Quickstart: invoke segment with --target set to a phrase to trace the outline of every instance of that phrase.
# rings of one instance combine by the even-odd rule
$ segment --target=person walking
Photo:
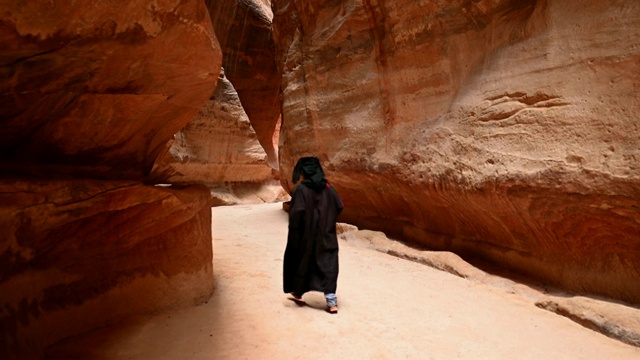
[[[318,157],[301,157],[294,168],[292,180],[295,185],[302,177],[301,183],[294,188],[290,205],[287,243],[284,256],[283,277],[283,284],[284,292],[293,296],[295,300],[300,300],[305,293],[311,291],[319,291],[324,293],[327,304],[327,312],[334,314],[338,313],[336,291],[339,266],[338,259],[338,244],[336,232],[336,224],[338,215],[342,212],[344,206],[337,192],[326,179]]]

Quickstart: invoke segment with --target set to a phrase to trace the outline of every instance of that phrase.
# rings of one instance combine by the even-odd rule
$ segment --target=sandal
[[[336,306],[329,306],[328,305],[327,310],[330,314],[337,314],[338,312],[338,307]]]

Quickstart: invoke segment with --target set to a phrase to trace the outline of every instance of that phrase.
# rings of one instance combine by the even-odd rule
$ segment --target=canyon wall
[[[211,98],[195,117],[189,121],[185,127],[175,135],[169,149],[158,157],[149,178],[158,183],[183,184],[202,184],[210,188],[213,206],[244,203],[271,202],[288,199],[288,195],[281,186],[278,180],[278,172],[269,165],[268,157],[257,136],[246,114],[235,89],[222,70],[219,77],[216,89]]]
[[[214,91],[223,58],[204,2],[194,0],[172,1],[168,0],[89,2],[16,1],[0,0],[0,39],[0,227],[0,358],[36,357],[46,346],[63,338],[117,321],[123,317],[201,302],[212,294],[213,284],[209,191],[203,187],[156,186],[144,184],[157,156],[167,148],[167,142],[201,109]]]
[[[146,1],[134,4],[126,1],[79,5],[57,5],[48,1],[19,2],[3,0],[1,4],[4,11],[0,20],[3,43],[0,59],[3,80],[0,84],[0,117],[3,127],[0,142],[1,165],[11,171],[38,172],[47,167],[45,174],[66,172],[74,175],[111,178],[143,178],[149,171],[158,153],[164,149],[166,141],[185,125],[208,99],[214,88],[221,62],[220,53],[206,9],[196,1]]]
[[[278,169],[278,152],[273,140],[278,135],[277,128],[280,117],[280,76],[276,68],[275,45],[272,35],[272,21],[271,0],[205,0],[223,53],[223,65],[226,75],[237,91],[243,107],[258,137],[260,143],[267,153],[269,164],[274,169]]]
[[[158,182],[173,183],[191,183],[212,185],[229,182],[250,182],[261,183],[273,178],[271,169],[268,164],[266,152],[261,146],[231,82],[221,72],[216,89],[212,97],[193,119],[189,121],[185,127],[175,135],[169,151],[157,158],[152,175]]]
[[[17,358],[35,356],[46,346],[66,337],[120,321],[127,316],[152,313],[159,310],[198,304],[208,299],[213,292],[211,217],[208,188],[195,186],[179,188],[147,186],[134,181],[70,179],[57,180],[11,179],[0,180],[0,225],[3,230],[0,256],[1,290],[0,303],[2,310],[0,317],[2,339],[1,354],[19,354]]]
[[[283,185],[290,189],[290,174],[298,156],[319,155],[331,180],[342,196],[346,207],[341,221],[387,232],[389,236],[491,262],[561,288],[640,303],[640,189],[640,27],[640,3],[634,0],[603,1],[587,0],[470,1],[398,0],[300,1],[274,0],[274,33],[283,93],[283,122],[280,140],[280,163]]]

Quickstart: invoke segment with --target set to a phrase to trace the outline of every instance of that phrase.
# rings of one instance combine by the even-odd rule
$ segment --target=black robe
[[[284,257],[283,280],[284,293],[295,293],[300,296],[309,291],[320,291],[326,294],[336,292],[338,272],[338,244],[336,232],[336,224],[337,218],[343,208],[343,204],[335,189],[327,183],[326,187],[318,192],[303,184],[297,186],[292,195],[289,214],[289,227],[287,243]]]

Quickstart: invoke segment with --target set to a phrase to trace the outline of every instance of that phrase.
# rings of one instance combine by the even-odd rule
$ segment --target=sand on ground
[[[339,314],[333,315],[326,313],[323,294],[309,292],[303,297],[308,306],[299,306],[282,293],[282,260],[287,236],[287,216],[280,203],[269,204],[217,207],[213,209],[214,266],[216,289],[212,298],[201,306],[135,319],[72,339],[49,349],[48,358],[119,359],[620,359],[640,359],[640,349],[620,342],[588,329],[566,318],[536,307],[522,297],[485,284],[475,282],[420,264],[341,241],[338,288]]]

